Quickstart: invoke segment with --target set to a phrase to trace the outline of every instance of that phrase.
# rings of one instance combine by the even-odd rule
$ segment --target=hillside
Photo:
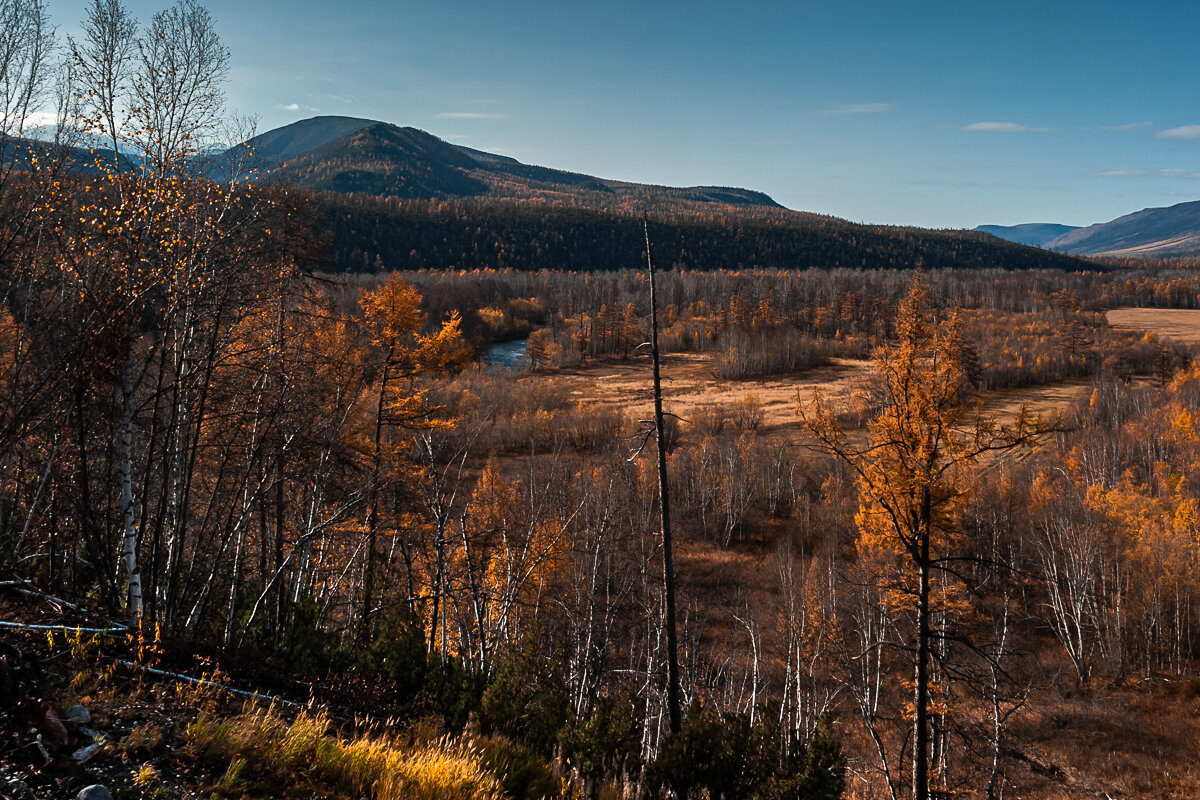
[[[1110,221],[1071,231],[1050,241],[1048,246],[1075,254],[1157,258],[1192,257],[1200,254],[1200,200],[1161,208],[1148,208]]]
[[[916,264],[949,268],[1080,269],[1080,262],[974,233],[857,225],[832,217],[788,210],[760,191],[720,187],[666,187],[611,180],[539,166],[453,144],[418,129],[352,118],[318,117],[268,132],[250,141],[263,179],[314,191],[313,203],[328,249],[326,268],[341,272],[428,267],[605,270],[637,265],[642,253],[641,213],[651,213],[656,255],[660,263],[697,269],[830,267],[903,268]]]
[[[306,120],[260,135],[246,144],[254,150],[262,177],[302,188],[408,199],[478,198],[482,199],[536,201],[543,204],[631,211],[713,205],[783,208],[765,194],[744,189],[711,186],[683,187],[653,186],[613,180],[522,163],[514,159],[456,145],[414,128],[350,118],[322,117]]]
[[[348,117],[322,116],[300,121],[256,136],[238,147],[248,147],[260,165],[273,165],[311,152],[335,140],[352,134],[377,123],[372,120]]]
[[[561,269],[597,271],[640,267],[644,260],[644,238],[639,216],[587,208],[552,207],[480,200],[425,201],[348,196],[330,191],[314,195],[312,205],[328,245],[326,269],[341,271],[405,270],[429,268],[500,269]],[[1069,271],[1099,268],[1073,257],[1010,243],[978,233],[861,225],[782,210],[756,209],[714,203],[702,209],[693,208],[651,216],[650,235],[658,265],[691,269],[801,269],[805,268],[900,269],[921,265],[931,269],[1053,269]]]

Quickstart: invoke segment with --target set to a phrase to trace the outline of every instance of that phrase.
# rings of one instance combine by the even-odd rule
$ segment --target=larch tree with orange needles
[[[1012,448],[1029,440],[1038,427],[1024,411],[1013,425],[1002,427],[969,401],[957,315],[938,321],[927,286],[918,274],[900,305],[894,341],[879,347],[874,355],[881,392],[881,411],[869,424],[866,446],[850,442],[830,407],[818,395],[814,414],[805,417],[808,429],[827,451],[848,465],[855,475],[860,505],[855,520],[859,533],[859,554],[882,571],[889,603],[912,617],[914,630],[908,648],[914,660],[912,762],[912,796],[918,800],[929,799],[933,740],[931,733],[934,681],[931,662],[935,644],[946,632],[933,624],[952,612],[949,589],[954,575],[954,541],[959,533],[956,518],[960,503],[970,490],[973,469],[985,453]]]
[[[360,304],[373,345],[380,354],[378,388],[372,449],[370,492],[366,523],[367,540],[363,579],[362,632],[367,631],[371,614],[374,591],[376,548],[379,527],[380,489],[383,473],[383,435],[385,427],[428,428],[448,424],[443,420],[439,420],[427,401],[427,393],[412,385],[420,375],[444,373],[464,366],[470,358],[470,350],[461,337],[461,319],[455,311],[433,333],[424,333],[426,318],[421,308],[422,296],[412,285],[394,273],[378,288],[362,292]]]

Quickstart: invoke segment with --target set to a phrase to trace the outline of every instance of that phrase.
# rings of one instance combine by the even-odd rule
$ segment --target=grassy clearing
[[[305,784],[381,800],[499,800],[505,796],[499,779],[481,765],[481,756],[466,742],[445,737],[420,745],[385,736],[342,739],[332,728],[324,713],[302,712],[289,722],[273,707],[248,703],[239,715],[223,719],[203,711],[185,731],[184,738],[191,753],[200,758],[219,759],[228,762],[221,789],[229,791],[250,775],[265,775],[292,785]]]
[[[1106,314],[1108,323],[1115,328],[1131,330],[1143,330],[1151,332],[1157,336],[1189,344],[1200,344],[1200,310],[1190,309],[1155,308],[1127,308],[1110,309]]]

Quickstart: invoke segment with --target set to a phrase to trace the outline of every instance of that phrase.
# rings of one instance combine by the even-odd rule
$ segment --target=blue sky
[[[791,2],[480,2],[212,0],[207,4],[232,55],[229,108],[259,116],[261,131],[321,113],[362,117],[415,126],[462,144],[539,164],[619,179],[674,185],[734,185],[766,191],[785,206],[867,222],[945,227],[1044,222],[1088,225],[1140,209],[1200,198],[1200,92],[1195,55],[1200,6],[1182,3]],[[82,0],[50,0],[51,13],[63,32],[71,31],[85,9]],[[137,0],[127,5],[143,23],[164,4]]]

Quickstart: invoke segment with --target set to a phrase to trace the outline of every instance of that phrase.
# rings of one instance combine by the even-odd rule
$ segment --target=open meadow
[[[1192,309],[1148,308],[1115,308],[1106,312],[1106,318],[1109,324],[1115,328],[1149,332],[1159,337],[1189,344],[1200,344],[1200,310]]]

